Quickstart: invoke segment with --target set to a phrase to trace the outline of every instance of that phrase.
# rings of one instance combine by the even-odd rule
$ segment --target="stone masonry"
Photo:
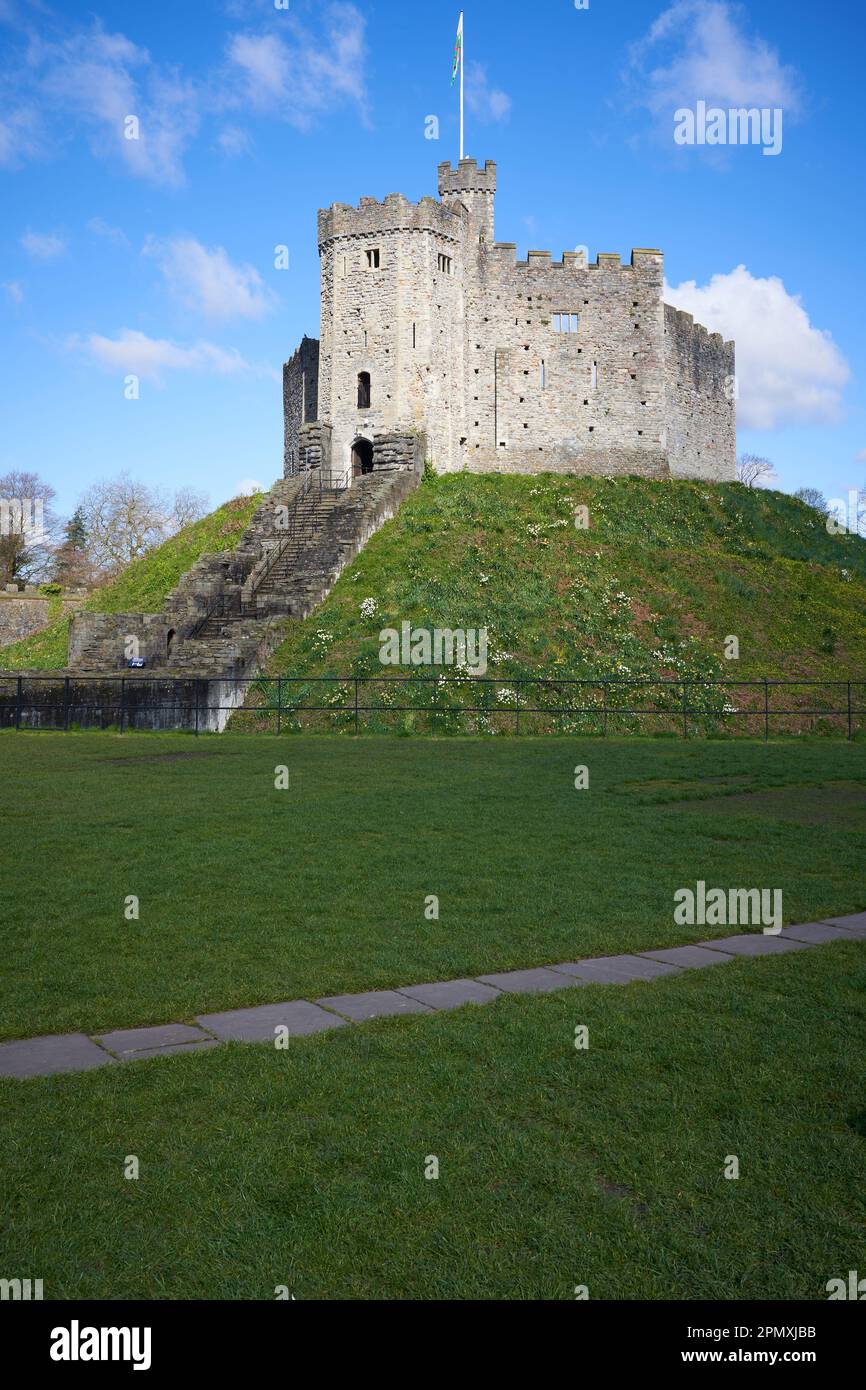
[[[517,261],[515,244],[494,241],[495,163],[439,165],[439,201],[427,196],[415,205],[399,194],[362,199],[357,208],[338,203],[318,213],[321,274],[321,339],[306,338],[284,369],[286,475],[320,462],[337,472],[367,472],[386,439],[426,437],[428,454],[438,470],[552,471],[727,480],[735,478],[734,346],[663,303],[663,255],[655,249],[635,249],[628,264],[604,252],[591,265],[583,252],[565,252],[557,263],[547,251],[529,251],[526,261]]]
[[[9,584],[0,595],[0,648],[32,635],[48,626],[57,607],[66,617],[82,607],[88,596],[87,589],[64,591],[59,597],[59,604],[55,603],[36,586],[26,586],[22,591],[17,584]]]

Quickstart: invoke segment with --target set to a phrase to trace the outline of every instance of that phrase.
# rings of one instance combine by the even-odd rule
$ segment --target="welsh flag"
[[[463,12],[461,12],[459,20],[451,80],[453,86],[463,55]]]

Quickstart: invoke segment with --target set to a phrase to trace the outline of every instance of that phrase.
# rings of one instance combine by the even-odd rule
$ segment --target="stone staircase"
[[[277,483],[263,500],[235,551],[201,557],[169,596],[161,614],[80,614],[70,630],[70,671],[126,674],[129,680],[194,679],[238,684],[255,676],[283,636],[286,619],[302,620],[324,600],[341,572],[385,521],[395,514],[419,481],[419,474],[406,468],[378,471],[358,479],[349,487],[338,488],[314,470]],[[129,669],[127,643],[134,636],[145,667]]]

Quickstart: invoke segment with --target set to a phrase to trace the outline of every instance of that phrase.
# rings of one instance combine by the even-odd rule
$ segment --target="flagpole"
[[[460,161],[464,159],[464,82],[465,48],[464,15],[461,11],[460,20],[461,41],[460,48]]]

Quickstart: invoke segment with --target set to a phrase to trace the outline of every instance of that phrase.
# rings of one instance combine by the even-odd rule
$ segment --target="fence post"
[[[354,731],[356,735],[359,733],[359,678],[355,677],[354,680]]]
[[[68,731],[69,723],[69,695],[70,687],[69,678],[67,675],[64,679],[64,732]]]
[[[15,726],[16,730],[20,730],[21,723],[22,703],[22,677],[18,675],[17,682],[16,717]]]
[[[847,711],[848,733],[848,741],[853,740],[852,699],[851,681],[847,681]]]
[[[282,690],[282,678],[278,676],[277,689],[277,734],[279,735],[281,731]]]
[[[516,683],[516,735],[520,736],[520,700],[521,684],[518,680]]]
[[[764,742],[768,741],[769,731],[769,686],[768,679],[764,678],[764,691],[765,695],[764,708]]]
[[[195,736],[197,737],[199,733],[199,678],[195,677],[194,680],[195,706]]]
[[[125,677],[121,677],[121,701],[120,724],[120,734],[124,734],[125,720]]]
[[[688,688],[685,680],[682,685],[682,702],[683,724],[683,734],[684,740],[688,740]]]
[[[607,738],[608,732],[608,681],[603,681],[603,737]]]

